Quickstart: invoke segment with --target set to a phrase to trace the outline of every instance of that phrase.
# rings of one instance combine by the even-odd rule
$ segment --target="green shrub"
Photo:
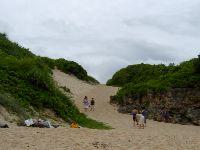
[[[19,101],[11,96],[9,94],[5,93],[4,94],[0,93],[0,105],[1,105],[6,108],[9,112],[17,114],[20,118],[20,119],[24,119],[29,117],[29,116],[26,111],[24,107],[21,106]]]
[[[12,42],[8,39],[6,34],[5,33],[1,34],[3,33],[0,33],[0,49],[7,54],[10,55],[14,56],[18,58],[30,57],[34,57],[35,55],[29,51],[29,50],[22,47],[16,43]]]
[[[196,74],[200,74],[200,56],[199,54],[199,58],[195,59],[194,60],[194,71]]]
[[[42,61],[52,69],[54,69],[55,65],[56,65],[55,60],[47,57],[39,57],[41,60]]]
[[[77,120],[78,123],[84,127],[104,129],[110,128],[104,124],[88,118],[85,115],[81,114],[70,98],[64,95],[55,85],[52,76],[52,72],[50,68],[54,68],[57,64],[60,69],[67,73],[71,73],[84,80],[88,80],[87,72],[79,65],[74,62],[63,60],[65,59],[53,60],[48,58],[35,56],[26,49],[22,47],[15,43],[9,41],[5,35],[0,34],[0,93],[0,104],[12,111],[15,112],[20,116],[26,117],[23,110],[30,111],[29,107],[33,107],[35,111],[36,110],[41,111],[45,108],[48,108],[52,110],[59,116],[66,120],[70,119],[73,120]],[[90,76],[89,78],[91,81],[92,79]],[[4,94],[8,92],[8,95]]]
[[[123,86],[126,84],[131,82],[132,83],[136,84],[148,81],[149,80],[155,79],[162,75],[164,75],[174,71],[176,67],[171,65],[169,67],[162,64],[158,65],[142,64],[137,64],[135,65],[131,65],[127,67],[120,70],[113,75],[112,79],[108,80],[107,85],[122,86]]]
[[[84,80],[86,80],[87,76],[87,72],[81,67],[83,66],[81,66],[75,62],[71,61],[68,61],[64,59],[60,58],[61,59],[57,59],[56,62],[55,60],[57,68],[68,74],[72,74],[76,76],[78,78]]]
[[[50,67],[52,69],[54,69],[56,67],[60,70],[64,72],[64,73],[71,74],[72,74],[78,78],[82,80],[88,81],[88,82],[96,84],[100,83],[97,80],[90,76],[88,76],[86,70],[81,66],[77,63],[75,62],[66,60],[62,58],[54,60],[46,57],[39,57],[43,63],[44,63]]]
[[[159,93],[165,92],[171,88],[199,88],[200,86],[200,77],[198,72],[199,70],[199,59],[191,59],[193,60],[183,62],[179,65],[176,66],[172,65],[167,66],[161,65],[148,65],[144,64],[128,66],[127,68],[122,69],[115,74],[111,80],[109,80],[107,84],[122,85],[122,89],[118,91],[117,95],[117,99],[116,99],[118,103],[123,104],[123,99],[128,97],[129,98],[137,98],[137,99],[144,96],[148,93],[150,92]]]
[[[64,86],[59,87],[62,88],[65,92],[70,93],[71,93],[70,89]]]

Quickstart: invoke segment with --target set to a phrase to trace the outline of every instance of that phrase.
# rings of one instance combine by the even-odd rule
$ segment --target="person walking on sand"
[[[94,111],[95,107],[94,109],[95,105],[95,101],[93,97],[90,103],[90,111]]]
[[[144,117],[141,113],[140,111],[136,116],[136,118],[138,121],[139,125],[139,129],[144,129],[144,122],[145,118]]]
[[[85,112],[87,112],[87,111],[89,107],[89,102],[87,96],[85,96],[83,100],[83,104]]]
[[[133,124],[134,128],[135,126],[135,124],[137,120],[136,121],[136,116],[138,111],[135,109],[133,110],[132,111]]]
[[[146,107],[143,107],[142,114],[144,117],[144,123],[146,127],[146,122],[148,115],[148,113],[146,109],[144,108]]]

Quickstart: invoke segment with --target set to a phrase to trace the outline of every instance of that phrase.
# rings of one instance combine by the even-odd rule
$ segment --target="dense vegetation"
[[[91,83],[98,84],[99,82],[95,79],[93,77],[89,76],[88,75],[86,71],[82,66],[77,63],[73,61],[69,61],[62,58],[54,60],[55,59],[51,59],[47,57],[40,57],[44,63],[48,65],[49,67],[53,69],[55,66],[60,70],[68,74],[72,74],[76,76],[79,79],[87,81]]]
[[[151,79],[155,79],[162,75],[164,75],[167,73],[175,71],[175,67],[172,65],[169,67],[166,66],[162,64],[160,65],[141,64],[140,64],[136,64],[138,65],[131,65],[126,68],[121,69],[121,70],[114,74],[113,78],[108,81],[107,84],[108,85],[123,86],[126,84],[132,82],[130,83],[136,84],[140,83],[145,82]]]
[[[128,66],[127,68],[122,69],[115,74],[112,79],[110,79],[107,83],[107,85],[122,86],[122,89],[120,89],[115,98],[119,103],[122,103],[123,99],[126,98],[140,98],[145,95],[149,92],[164,92],[171,88],[195,88],[200,87],[200,58],[196,58],[189,61],[186,61],[176,66],[173,64],[168,65],[170,66],[161,65],[157,65],[141,64]]]
[[[59,116],[66,120],[76,120],[80,125],[91,128],[108,129],[109,127],[101,123],[88,118],[83,114],[81,114],[70,98],[66,96],[55,86],[53,81],[51,68],[57,67],[65,72],[73,74],[81,79],[89,81],[87,73],[81,66],[74,62],[67,61],[62,59],[55,60],[36,56],[26,49],[13,42],[9,41],[5,34],[0,34],[0,105],[2,105],[10,111],[15,113],[22,119],[34,116],[34,109],[38,112],[43,110],[44,108],[48,108],[54,111]]]
[[[62,71],[69,74],[72,74],[78,78],[82,80],[89,81],[87,82],[98,84],[99,82],[95,79],[87,74],[86,70],[80,65],[77,63],[73,61],[69,61],[62,58],[58,59],[55,60],[47,57],[42,57],[36,56],[27,49],[22,47],[16,43],[12,42],[8,39],[6,34],[4,34],[0,33],[0,47],[1,51],[9,55],[14,56],[19,59],[24,58],[39,58],[37,59],[44,62],[49,68],[54,69],[55,66]]]

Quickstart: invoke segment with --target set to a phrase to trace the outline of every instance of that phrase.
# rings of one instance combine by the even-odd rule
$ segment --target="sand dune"
[[[94,97],[96,101],[96,108],[94,112],[87,112],[86,114],[90,117],[109,124],[116,129],[106,131],[86,129],[85,128],[77,129],[62,128],[54,129],[48,129],[26,128],[18,127],[7,129],[0,129],[0,150],[20,150],[24,149],[33,150],[47,150],[51,149],[60,150],[93,150],[97,149],[112,150],[132,150],[136,149],[140,150],[155,150],[159,149],[164,150],[183,150],[181,149],[190,150],[200,150],[200,127],[188,125],[169,124],[151,121],[148,120],[147,127],[143,130],[132,126],[131,115],[120,114],[115,110],[117,109],[109,104],[109,97],[117,92],[118,88],[112,87],[108,87],[104,85],[91,85],[63,73],[58,70],[54,70],[53,74],[54,78],[58,85],[69,87],[73,94],[75,103],[79,108],[83,112],[82,103],[82,98],[86,95],[90,98]]]

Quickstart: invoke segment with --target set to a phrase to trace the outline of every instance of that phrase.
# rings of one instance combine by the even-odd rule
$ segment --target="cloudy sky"
[[[171,62],[177,63],[197,56],[200,51],[200,0],[0,0],[0,32],[6,32],[11,39],[28,48],[36,54],[53,58],[63,58],[75,61],[79,63],[87,70],[89,74],[93,76],[103,83],[104,83],[119,69],[128,65],[142,62],[155,64],[162,63],[167,64]]]

